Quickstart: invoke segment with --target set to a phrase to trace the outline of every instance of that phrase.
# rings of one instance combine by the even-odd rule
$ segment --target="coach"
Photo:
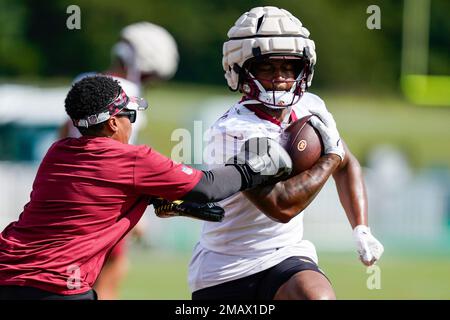
[[[270,183],[290,172],[291,162],[287,153],[272,140],[267,141],[267,147],[256,153],[243,148],[239,159],[247,159],[245,163],[228,165],[211,171],[201,171],[172,161],[145,145],[137,146],[128,144],[132,128],[131,124],[136,120],[137,111],[148,108],[144,99],[128,97],[116,81],[106,76],[86,77],[73,85],[65,100],[66,111],[83,136],[79,138],[68,138],[57,141],[50,148],[41,163],[34,182],[30,199],[17,221],[9,224],[0,235],[0,299],[95,299],[96,295],[92,287],[110,251],[138,222],[152,198],[159,197],[171,200],[179,199],[199,203],[219,201],[237,192],[265,183]]]

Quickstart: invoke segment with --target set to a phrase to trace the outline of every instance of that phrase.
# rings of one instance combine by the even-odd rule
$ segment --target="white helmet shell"
[[[228,86],[233,90],[237,90],[239,85],[239,70],[244,64],[248,60],[260,55],[274,54],[299,56],[309,60],[311,68],[311,72],[308,76],[307,81],[308,88],[310,86],[313,74],[313,68],[316,62],[316,54],[314,41],[308,38],[310,33],[302,24],[299,20],[286,10],[270,6],[264,7],[256,7],[245,13],[237,20],[235,24],[227,33],[229,40],[224,43],[223,48],[223,58],[222,62]]]
[[[178,67],[179,57],[176,41],[168,31],[162,27],[148,22],[139,22],[130,25],[124,28],[121,33],[121,38],[133,47],[134,57],[134,66],[139,73],[144,74],[152,74],[161,79],[169,79],[174,75]],[[119,50],[114,51],[120,56],[123,55],[123,40],[118,46]],[[128,57],[126,60],[130,60]]]

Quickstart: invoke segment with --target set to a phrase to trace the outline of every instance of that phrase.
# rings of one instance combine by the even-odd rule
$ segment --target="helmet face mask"
[[[260,56],[247,60],[244,65],[239,74],[239,91],[245,94],[247,99],[256,100],[273,109],[282,109],[297,103],[307,88],[307,80],[309,73],[309,63],[300,57],[296,56],[264,55],[266,56]],[[270,65],[271,60],[280,61],[289,61],[293,68],[294,73],[293,80],[287,79],[277,80],[272,76],[268,78],[263,78],[257,75],[257,70],[259,66],[266,64]],[[282,83],[287,84],[287,88],[283,90],[277,89],[277,83]]]
[[[301,22],[288,11],[274,7],[256,7],[245,13],[237,20],[235,24],[228,32],[228,41],[224,42],[222,63],[228,85],[232,91],[242,91],[248,98],[256,100],[271,108],[284,108],[296,103],[311,84],[314,66],[316,61],[315,44],[309,37],[309,31],[303,27]],[[267,88],[267,81],[263,79],[258,80],[252,71],[252,64],[268,59],[293,59],[301,62],[294,80],[284,81],[293,83],[289,91],[266,90],[259,80],[264,80]],[[274,80],[269,79],[272,83],[272,89],[276,87]]]

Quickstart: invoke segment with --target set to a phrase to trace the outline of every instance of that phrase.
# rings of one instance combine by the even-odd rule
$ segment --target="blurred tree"
[[[29,10],[22,1],[8,0],[0,0],[0,75],[15,76],[25,74],[35,73],[39,67],[38,48],[33,47],[26,37],[26,21],[28,17]]]
[[[0,0],[0,75],[17,76],[31,75],[46,76],[73,76],[83,71],[103,70],[109,63],[111,47],[118,38],[120,29],[129,23],[145,20],[161,25],[174,35],[179,47],[181,58],[176,81],[225,84],[221,63],[222,55],[222,46],[228,30],[241,14],[253,7],[260,5],[276,5],[290,11],[300,19],[309,30],[317,45],[318,59],[313,88],[323,87],[344,89],[351,86],[354,90],[368,88],[378,89],[397,88],[400,71],[400,61],[403,6],[401,1],[359,0],[335,1],[329,0],[305,1],[278,0],[275,4],[271,1],[261,0],[224,1],[220,0],[129,0],[125,3],[120,0],[66,0],[58,1]],[[430,29],[430,73],[448,74],[450,70],[448,57],[450,20],[446,17],[450,4],[444,0],[432,0],[432,15]],[[66,25],[66,7],[76,3],[81,9],[81,30],[67,30]],[[373,4],[381,8],[381,30],[370,30],[366,28],[367,6]]]
[[[450,24],[448,16],[450,9],[450,1],[431,1],[431,2],[430,36],[430,42],[429,71],[430,74],[450,75],[450,61],[449,57],[450,43]]]

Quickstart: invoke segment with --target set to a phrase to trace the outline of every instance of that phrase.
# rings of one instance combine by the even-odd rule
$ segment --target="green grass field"
[[[381,271],[380,279],[381,289],[368,290],[366,283],[371,275],[366,273],[366,268],[357,260],[356,255],[351,253],[319,252],[320,265],[332,282],[338,299],[450,299],[450,257],[437,254],[420,254],[415,255],[385,254],[378,265]],[[145,251],[134,251],[130,256],[131,262],[129,275],[122,287],[122,299],[177,300],[191,299],[187,284],[187,268],[190,257],[186,254],[178,255]]]

